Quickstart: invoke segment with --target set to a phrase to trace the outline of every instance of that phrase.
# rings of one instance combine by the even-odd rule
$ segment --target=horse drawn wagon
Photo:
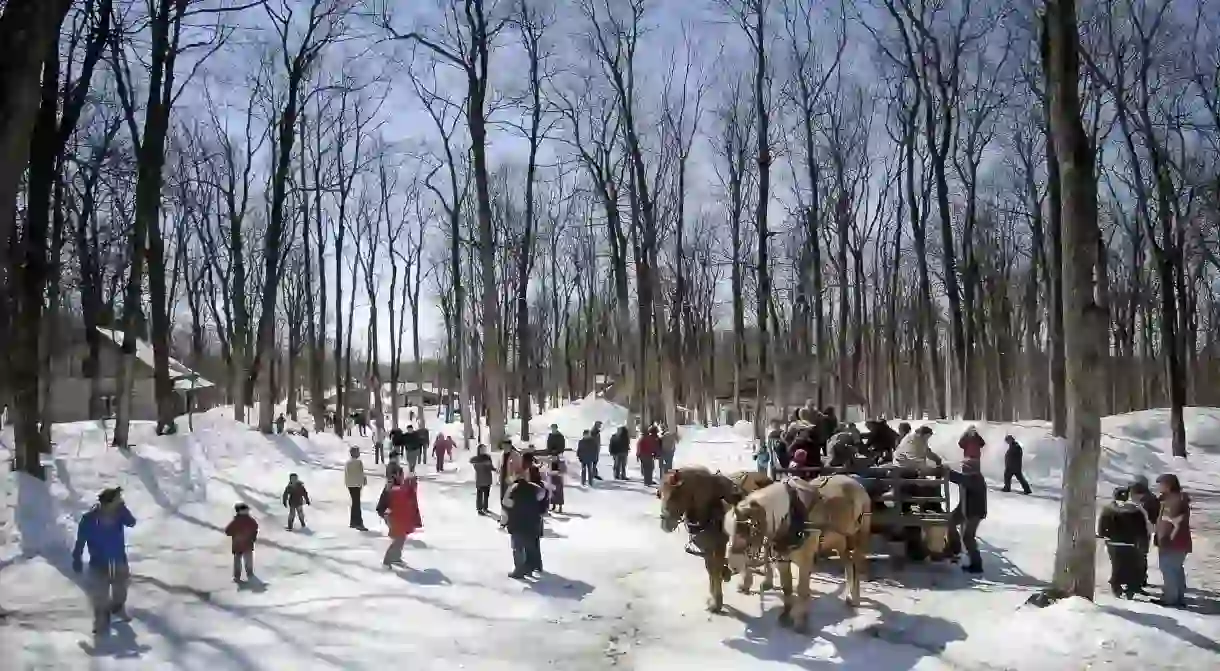
[[[899,564],[906,561],[946,560],[950,519],[950,482],[944,469],[922,470],[893,465],[882,465],[858,468],[818,466],[773,469],[777,479],[790,475],[808,479],[837,474],[848,475],[861,483],[869,493],[872,504],[871,519],[871,536],[885,540],[892,561]]]

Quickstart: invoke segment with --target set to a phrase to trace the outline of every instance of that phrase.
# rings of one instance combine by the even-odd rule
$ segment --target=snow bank
[[[628,408],[591,394],[568,405],[554,407],[531,419],[530,424],[531,433],[537,435],[545,435],[552,424],[557,425],[561,433],[570,438],[579,438],[585,430],[589,429],[599,420],[603,425],[603,436],[607,437],[614,430],[626,424],[629,418]]]

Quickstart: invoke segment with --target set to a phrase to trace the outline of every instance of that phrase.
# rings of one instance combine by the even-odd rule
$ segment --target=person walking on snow
[[[596,472],[596,456],[599,446],[595,443],[590,430],[586,430],[578,443],[577,450],[577,458],[581,468],[581,484],[592,486]]]
[[[566,448],[566,438],[559,430],[557,424],[552,424],[545,443],[545,450],[547,454],[552,456],[562,453]]]
[[[649,427],[647,434],[639,439],[637,443],[637,458],[639,462],[645,485],[651,487],[654,483],[653,477],[656,458],[660,455],[661,446],[656,425]]]
[[[510,535],[514,567],[513,572],[509,574],[509,578],[520,579],[542,571],[542,560],[540,546],[540,540],[543,533],[543,514],[546,508],[546,490],[530,480],[528,470],[522,469],[516,476],[513,484],[509,486],[501,501],[506,527]]]
[[[1023,473],[1023,448],[1012,435],[1006,435],[1005,440],[1007,444],[1004,461],[1004,484],[1001,492],[1011,492],[1011,482],[1014,477],[1020,485],[1025,495],[1031,494],[1031,489]]]
[[[414,475],[405,476],[397,474],[394,481],[381,493],[376,509],[377,513],[387,524],[390,543],[383,557],[383,565],[388,568],[392,566],[402,564],[402,552],[407,536],[423,526],[418,503],[418,482]]]
[[[673,469],[673,463],[676,453],[676,449],[678,437],[676,431],[671,431],[665,428],[660,435],[660,449],[659,453],[660,465],[660,474],[663,478],[669,471]]]
[[[420,461],[424,443],[421,441],[420,436],[414,429],[413,425],[408,425],[404,437],[404,451],[407,464],[407,468],[410,474],[414,475],[416,471],[416,466]]]
[[[477,514],[482,515],[489,513],[489,496],[494,476],[497,470],[491,457],[487,452],[484,444],[478,444],[477,453],[470,460],[475,472],[476,502],[476,508]]]
[[[566,472],[566,463],[562,456],[556,456],[550,460],[547,476],[547,481],[549,484],[549,491],[550,511],[555,512],[562,513],[564,502],[564,479]]]
[[[82,553],[87,548],[89,555],[89,568],[86,585],[93,615],[93,632],[98,635],[108,631],[111,618],[126,619],[125,605],[130,577],[125,540],[125,529],[135,527],[136,520],[122,499],[120,487],[104,489],[98,496],[98,503],[83,515],[79,521],[76,540],[72,555],[72,570],[79,574],[83,571]]]
[[[1163,595],[1159,605],[1176,608],[1184,608],[1187,585],[1184,564],[1186,557],[1193,549],[1190,525],[1190,499],[1182,490],[1177,475],[1165,474],[1157,478],[1156,483],[1160,500],[1160,514],[1156,524],[1156,539],[1158,550],[1158,560],[1163,579]]]
[[[302,528],[307,528],[302,506],[311,505],[308,493],[304,485],[299,479],[295,472],[289,475],[289,481],[282,495],[282,504],[289,509],[289,514],[286,529],[292,532],[294,519],[299,520]]]
[[[286,420],[283,414],[284,413],[280,413],[275,422],[276,433],[282,435],[284,434],[284,430],[286,422]]]
[[[602,480],[598,469],[598,465],[602,443],[601,434],[603,423],[600,421],[596,421],[593,426],[590,432],[590,437],[592,438],[595,449],[593,460],[592,480]]]
[[[959,486],[960,491],[958,504],[951,514],[950,537],[951,550],[956,554],[964,546],[969,562],[962,568],[967,573],[979,574],[983,572],[982,560],[977,541],[977,532],[982,520],[987,517],[987,486],[977,459],[968,459],[963,462],[961,472],[948,470],[948,479]]]
[[[235,515],[223,532],[232,539],[231,543],[233,558],[233,581],[241,583],[242,568],[244,567],[246,578],[250,581],[254,580],[253,565],[253,552],[258,532],[258,523],[249,513],[249,506],[245,503],[237,503],[235,507]]]
[[[1129,499],[1143,509],[1149,522],[1149,526],[1140,548],[1140,579],[1137,593],[1144,594],[1148,583],[1147,575],[1148,571],[1148,558],[1155,536],[1155,526],[1160,516],[1160,500],[1150,491],[1149,482],[1146,476],[1141,475],[1136,477],[1129,487]]]
[[[959,440],[959,446],[963,453],[963,459],[967,459],[980,460],[985,441],[979,433],[974,425],[969,425]]]
[[[626,467],[630,449],[629,435],[626,426],[620,428],[611,436],[608,447],[608,451],[612,458],[613,462],[613,477],[617,480],[627,480]]]
[[[445,461],[451,457],[454,446],[453,442],[444,433],[439,433],[433,445],[432,449],[436,464],[436,472],[443,472]]]
[[[1111,566],[1109,583],[1115,597],[1133,599],[1141,585],[1140,564],[1141,546],[1147,536],[1148,520],[1143,510],[1129,499],[1129,489],[1119,488],[1114,491],[1114,500],[1105,506],[1099,516],[1097,536],[1105,541]]]
[[[361,500],[362,489],[367,483],[367,479],[362,462],[359,456],[359,449],[354,447],[349,449],[350,459],[346,462],[344,473],[345,485],[348,489],[351,500],[350,509],[349,527],[362,531],[367,531],[362,519]]]

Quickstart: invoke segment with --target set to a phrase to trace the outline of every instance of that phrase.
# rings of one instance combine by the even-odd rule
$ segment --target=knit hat
[[[98,501],[103,504],[109,503],[117,499],[121,495],[122,489],[121,487],[111,487],[113,488],[108,488],[101,491],[98,496]]]

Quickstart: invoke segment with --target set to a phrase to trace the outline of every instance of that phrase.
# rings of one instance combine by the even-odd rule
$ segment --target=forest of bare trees
[[[37,474],[50,437],[43,416],[54,356],[80,340],[97,356],[100,325],[126,334],[113,442],[124,446],[136,336],[153,346],[159,422],[168,429],[180,408],[167,362],[176,357],[218,382],[237,417],[270,433],[278,402],[320,417],[331,394],[340,417],[356,387],[391,384],[390,406],[371,413],[397,424],[401,382],[431,379],[469,399],[496,443],[514,412],[526,431],[531,410],[592,392],[606,375],[614,397],[647,422],[719,422],[718,398],[737,416],[750,416],[759,396],[782,408],[815,393],[820,404],[845,406],[854,389],[874,415],[1050,420],[1057,435],[1088,441],[1067,420],[1074,395],[1100,415],[1170,407],[1175,453],[1186,454],[1183,406],[1220,403],[1220,1],[1090,0],[1074,3],[963,0],[703,0],[687,3],[629,0],[0,0],[0,252],[2,259],[0,391],[14,419],[18,469]],[[1080,29],[1069,68],[1056,18],[1071,15]],[[100,381],[89,403],[91,416],[103,416]]]

